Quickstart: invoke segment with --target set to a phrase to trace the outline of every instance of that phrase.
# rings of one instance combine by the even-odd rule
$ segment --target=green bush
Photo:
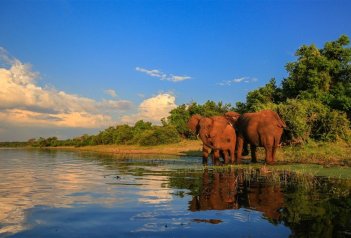
[[[140,145],[147,146],[165,144],[176,143],[180,141],[180,136],[178,132],[175,127],[171,126],[159,126],[155,127],[151,130],[147,130],[145,131],[140,135],[139,142]]]
[[[282,103],[277,106],[277,111],[282,118],[285,122],[287,126],[287,139],[293,142],[298,143],[302,143],[306,141],[310,138],[317,136],[315,132],[318,132],[318,126],[316,126],[317,121],[324,115],[329,111],[328,107],[317,101],[312,101],[292,99],[288,99],[285,103]]]
[[[314,135],[312,138],[323,141],[335,141],[339,139],[342,139],[349,142],[351,138],[350,123],[347,118],[346,112],[342,112],[335,110],[330,110],[325,114],[320,116],[313,126]]]
[[[126,144],[133,139],[134,135],[133,132],[133,128],[127,125],[117,125],[113,133],[113,143],[116,144]]]

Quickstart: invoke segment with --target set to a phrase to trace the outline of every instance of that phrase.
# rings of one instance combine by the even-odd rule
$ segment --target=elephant
[[[202,153],[203,163],[203,164],[207,164],[207,160],[209,155],[211,151],[211,148],[209,144],[208,139],[209,132],[212,128],[209,126],[204,126],[207,125],[211,125],[211,120],[208,118],[202,117],[201,115],[195,114],[196,115],[192,115],[188,121],[187,125],[189,129],[199,137],[203,143]]]
[[[188,122],[188,127],[192,132],[196,133],[203,143],[203,164],[207,164],[207,159],[212,149],[213,151],[213,161],[216,165],[222,152],[224,159],[225,163],[229,163],[229,156],[232,163],[233,163],[235,159],[235,154],[236,134],[235,130],[232,126],[232,124],[238,117],[239,119],[240,114],[231,111],[231,120],[224,116],[203,117],[197,114],[191,116]]]
[[[268,164],[274,164],[276,150],[279,145],[283,130],[286,126],[285,122],[282,120],[276,112],[269,110],[262,110],[262,111],[251,113],[245,113],[240,116],[236,121],[235,127],[237,128],[237,154],[236,159],[239,164],[241,160],[241,155],[243,147],[245,140],[250,146],[251,154],[252,158],[252,162],[257,162],[256,151],[256,147],[264,147],[265,151],[265,162]],[[229,117],[232,115],[225,114],[225,116]]]
[[[230,158],[230,163],[234,163],[235,161],[236,134],[235,130],[231,123],[223,116],[215,116],[211,117],[212,121],[212,128],[209,135],[208,140],[210,144],[214,149],[214,159],[217,161],[221,155],[217,152],[221,152],[224,158],[224,164],[228,164]]]

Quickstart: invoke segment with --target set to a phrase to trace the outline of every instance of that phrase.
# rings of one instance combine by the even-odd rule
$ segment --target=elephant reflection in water
[[[237,190],[238,180],[237,182],[238,176],[234,174],[235,170],[231,167],[230,171],[225,173],[213,172],[213,174],[209,174],[208,170],[205,168],[202,178],[202,185],[200,189],[200,196],[194,196],[190,204],[190,211],[207,210],[214,210],[237,209],[238,205],[236,201]]]
[[[284,195],[279,185],[265,184],[256,179],[254,174],[250,174],[250,181],[246,180],[247,176],[244,176],[244,170],[231,168],[228,170],[220,172],[213,171],[212,173],[207,170],[204,170],[202,180],[202,184],[199,195],[194,197],[190,203],[189,210],[193,211],[208,210],[220,210],[231,209],[248,208],[262,212],[264,216],[275,221],[280,221],[280,214],[279,210],[283,207],[284,201]]]

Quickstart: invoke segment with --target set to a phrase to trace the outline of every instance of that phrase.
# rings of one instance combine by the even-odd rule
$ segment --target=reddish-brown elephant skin
[[[249,207],[252,209],[262,212],[265,217],[278,221],[280,218],[280,214],[279,210],[283,207],[284,201],[284,194],[281,190],[280,185],[271,185],[267,184],[265,185],[257,183],[258,184],[252,183],[250,186],[248,195]]]
[[[197,196],[194,196],[190,203],[189,210],[193,211],[208,210],[219,210],[234,209],[238,209],[238,204],[236,200],[237,192],[237,185],[238,179],[235,173],[233,168],[231,168],[229,173],[228,171],[222,173],[218,172],[214,172],[212,177],[209,175],[208,170],[205,170],[202,177],[201,193]]]
[[[209,145],[208,139],[207,139],[211,129],[211,127],[207,127],[201,126],[199,125],[211,124],[211,120],[208,118],[203,117],[200,115],[196,114],[192,116],[191,116],[187,124],[189,129],[199,137],[203,143],[202,153],[203,163],[203,164],[207,164],[208,157],[211,151],[211,147]]]
[[[236,123],[237,133],[237,154],[236,159],[239,164],[241,160],[241,156],[244,142],[245,141],[250,145],[252,160],[252,162],[257,162],[256,151],[256,147],[264,147],[265,151],[265,162],[268,164],[273,164],[275,160],[275,155],[276,151],[279,146],[281,137],[284,129],[286,125],[276,112],[269,110],[263,110],[258,112],[252,113],[245,113],[240,116]]]
[[[235,130],[232,125],[230,121],[224,116],[203,117],[197,114],[192,116],[191,117],[188,122],[188,128],[199,136],[203,143],[203,163],[207,165],[207,160],[212,148],[213,152],[213,164],[218,164],[220,155],[224,156],[224,162],[229,164],[229,159],[232,164],[235,160],[235,156],[236,134]],[[238,119],[240,115],[236,113]]]

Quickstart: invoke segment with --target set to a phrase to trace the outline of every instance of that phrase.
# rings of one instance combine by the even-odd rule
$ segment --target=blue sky
[[[0,100],[0,140],[24,140],[34,137],[55,135],[64,138],[85,133],[93,133],[115,123],[131,123],[139,119],[156,122],[175,106],[193,101],[200,103],[211,100],[234,104],[238,101],[244,101],[247,92],[265,84],[274,76],[278,83],[286,76],[285,63],[295,60],[294,53],[300,45],[313,43],[321,48],[326,41],[335,40],[342,34],[351,35],[351,2],[347,1],[151,1],[14,1],[2,0],[0,4],[0,46],[1,62],[0,81],[6,82]],[[25,83],[19,83],[12,75],[31,75]],[[13,74],[19,70],[22,74]]]

